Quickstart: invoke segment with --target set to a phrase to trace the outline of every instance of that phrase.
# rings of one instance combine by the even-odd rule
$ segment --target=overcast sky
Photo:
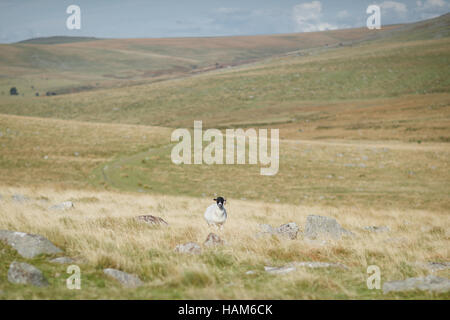
[[[381,25],[419,21],[438,16],[449,12],[450,7],[449,0],[401,0],[397,1],[351,0],[296,0],[182,0],[62,0],[0,0],[0,43],[9,43],[31,38],[59,35],[88,36],[111,38],[178,37],[241,35],[305,32],[365,26],[367,17],[366,8],[371,4],[377,4],[382,8],[381,17]],[[81,8],[81,30],[68,30],[65,25],[69,15],[66,11],[67,7],[74,4]]]

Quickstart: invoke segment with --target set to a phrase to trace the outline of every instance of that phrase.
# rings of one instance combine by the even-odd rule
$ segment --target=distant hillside
[[[382,30],[369,30],[365,28],[348,29],[319,32],[269,35],[220,37],[147,39],[101,39],[85,37],[55,37],[31,39],[14,44],[0,45],[0,93],[6,95],[11,87],[17,87],[20,95],[33,96],[37,93],[41,96],[49,92],[60,94],[114,87],[142,84],[201,73],[208,71],[252,63],[266,58],[289,54],[309,55],[311,50],[327,50],[335,47],[350,46],[369,41],[405,41],[419,39],[432,39],[449,36],[449,14],[438,18],[407,25],[383,26]]]
[[[28,44],[50,44],[48,45],[57,44],[71,43],[78,42],[84,42],[89,41],[100,40],[99,38],[91,37],[83,37],[63,36],[54,36],[50,37],[42,37],[29,39],[17,42],[17,43]]]
[[[438,39],[443,38],[450,37],[450,13],[431,19],[410,24],[402,25],[388,33],[381,33],[376,36],[383,39],[387,39],[391,41],[410,41],[415,40]]]

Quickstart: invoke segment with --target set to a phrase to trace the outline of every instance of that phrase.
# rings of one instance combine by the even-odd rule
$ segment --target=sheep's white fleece
[[[210,205],[206,210],[204,216],[206,220],[209,225],[218,225],[220,226],[225,223],[225,222],[227,218],[227,213],[225,208],[223,205],[222,209],[219,208],[215,202],[214,204]]]

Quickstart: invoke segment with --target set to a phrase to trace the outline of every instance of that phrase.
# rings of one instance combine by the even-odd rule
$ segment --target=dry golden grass
[[[385,295],[366,289],[366,266],[375,264],[381,268],[382,281],[386,281],[427,274],[416,262],[449,261],[450,225],[449,213],[411,210],[378,210],[350,207],[330,208],[322,206],[299,206],[230,199],[227,207],[229,218],[223,231],[218,232],[228,243],[224,248],[208,249],[204,247],[201,256],[187,256],[173,251],[176,245],[190,241],[202,243],[211,230],[203,220],[203,211],[212,201],[208,198],[197,198],[131,194],[111,192],[91,192],[76,190],[59,191],[49,188],[24,188],[0,187],[3,199],[0,203],[0,228],[44,235],[64,250],[66,255],[76,258],[83,272],[96,277],[95,282],[87,276],[81,291],[71,296],[64,292],[62,297],[79,298],[112,298],[123,297],[146,298],[175,298],[222,299],[229,298],[252,299],[385,298],[408,297],[436,298],[449,296],[417,292],[407,295]],[[346,228],[354,232],[358,237],[345,239],[324,246],[302,240],[301,236],[296,240],[279,239],[275,237],[255,238],[254,234],[259,231],[259,224],[266,223],[276,226],[289,222],[295,222],[303,229],[308,214],[322,215],[335,218]],[[262,266],[280,266],[293,261],[315,261],[345,263],[351,270],[299,270],[287,275],[267,275]],[[0,289],[6,290],[8,298],[55,298],[54,293],[65,291],[61,279],[50,289],[27,289],[7,284],[5,280],[6,265],[11,261],[4,261],[0,276]],[[145,282],[144,288],[133,291],[120,289],[114,281],[103,276],[100,271],[108,266],[139,275]],[[139,214],[150,214],[162,217],[171,225],[167,228],[149,227],[132,219]],[[72,199],[76,208],[69,211],[48,211],[49,205]],[[388,233],[373,234],[361,229],[368,225],[388,225],[392,230]],[[9,196],[17,193],[28,195],[30,201],[23,204],[14,203]],[[49,278],[54,277],[54,271],[45,262],[40,261]],[[256,270],[255,275],[245,275],[247,270]],[[103,287],[98,287],[98,281],[105,281]]]

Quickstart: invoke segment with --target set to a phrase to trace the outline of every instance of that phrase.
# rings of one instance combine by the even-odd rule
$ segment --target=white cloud
[[[404,14],[407,12],[407,8],[405,4],[403,3],[398,2],[394,1],[385,1],[379,5],[382,10],[387,11],[394,11],[398,14]]]
[[[442,7],[446,6],[446,2],[443,0],[427,0],[424,5],[426,7]]]
[[[441,15],[446,12],[443,10],[449,10],[450,6],[446,1],[442,0],[427,0],[425,1],[417,1],[417,6],[415,10],[420,18],[421,19],[431,19],[437,17]]]
[[[449,5],[443,0],[429,0],[423,1],[417,0],[416,3],[419,10],[434,9],[438,9],[447,7]]]
[[[314,1],[307,3],[302,3],[294,6],[293,11],[293,16],[296,27],[296,32],[309,32],[316,31],[333,30],[338,28],[337,26],[326,22],[322,22],[322,5],[320,1]]]

